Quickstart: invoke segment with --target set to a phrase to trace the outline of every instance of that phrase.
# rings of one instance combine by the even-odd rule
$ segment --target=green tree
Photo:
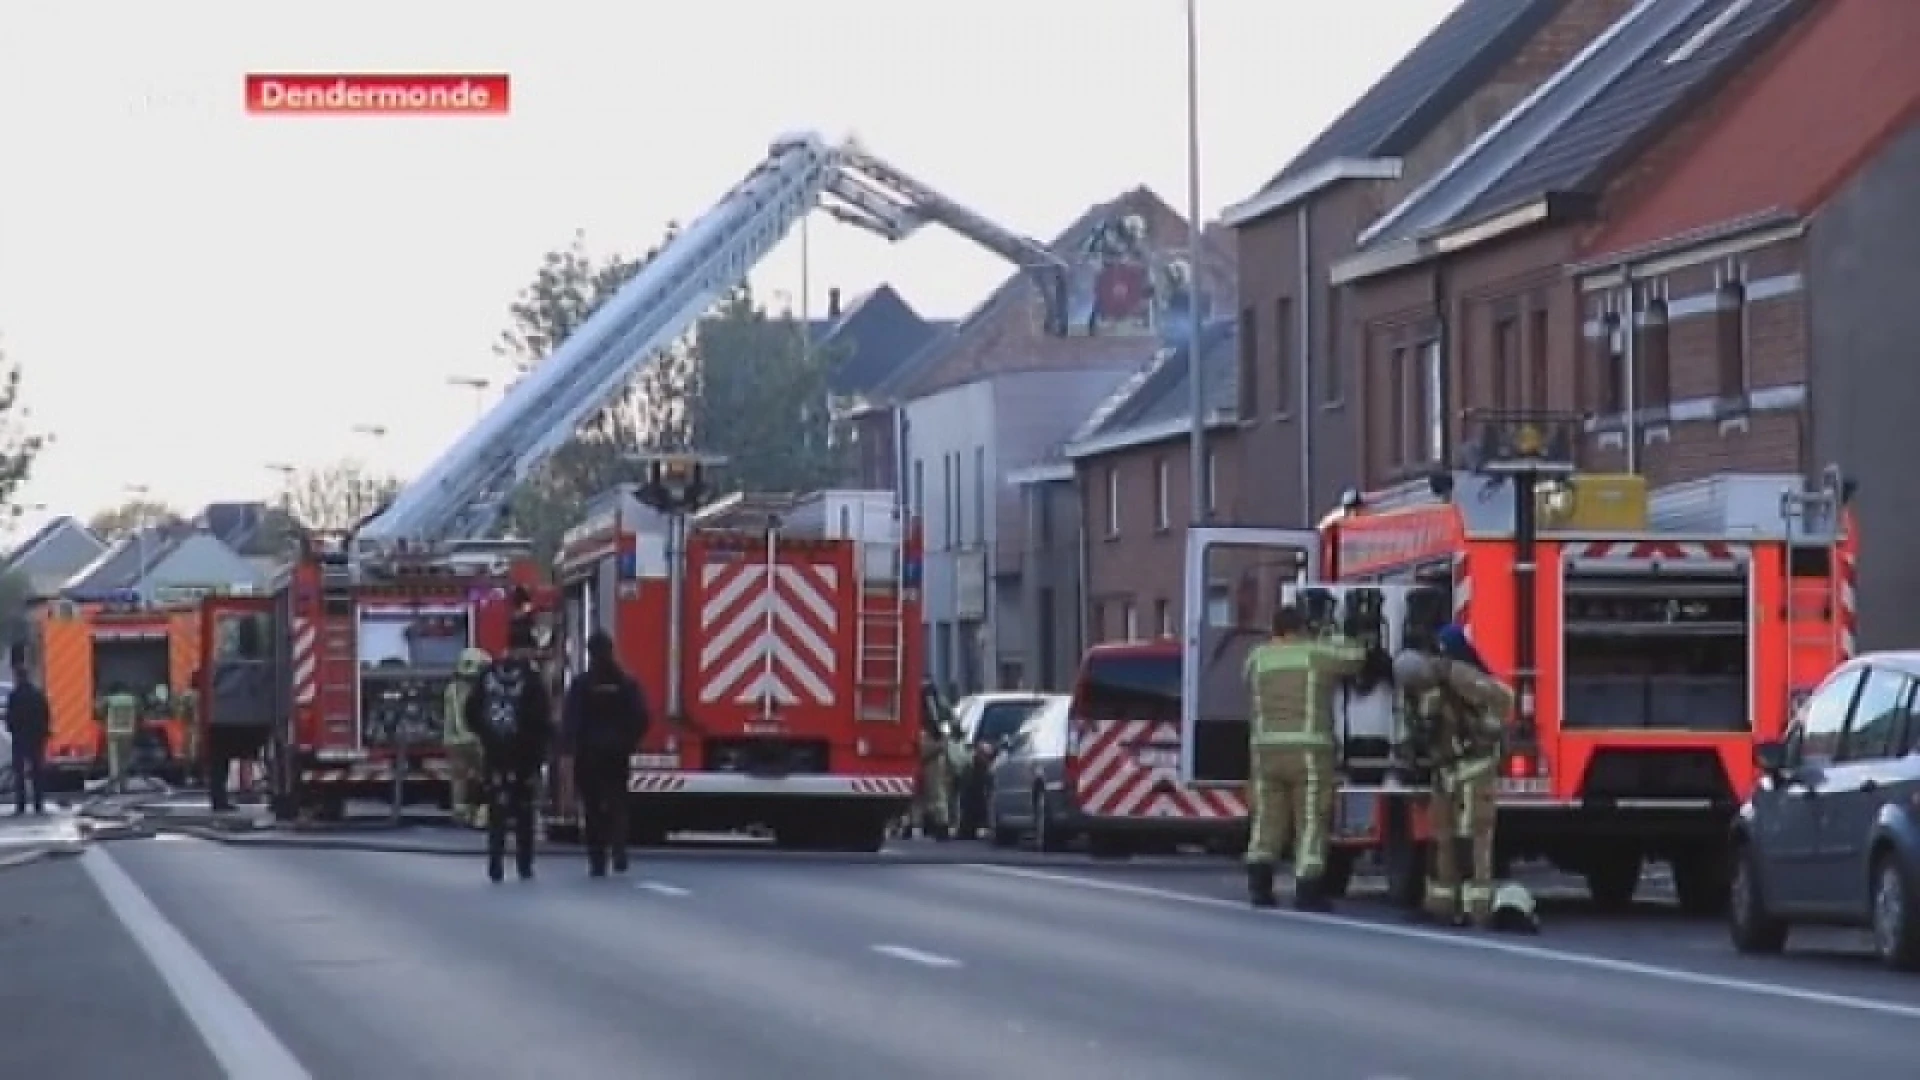
[[[110,544],[132,533],[140,527],[152,527],[176,524],[185,520],[185,515],[164,502],[147,498],[132,498],[118,505],[98,511],[89,518],[87,526],[96,536]]]
[[[33,429],[31,413],[21,400],[22,370],[7,357],[4,347],[0,347],[0,507],[9,521],[22,513],[18,500],[19,494],[27,482],[40,453],[48,444],[51,438]]]
[[[326,465],[297,472],[291,478],[285,494],[285,508],[304,526],[320,529],[345,529],[351,527],[379,508],[396,494],[400,486],[397,477],[372,470],[357,460],[343,459]]]

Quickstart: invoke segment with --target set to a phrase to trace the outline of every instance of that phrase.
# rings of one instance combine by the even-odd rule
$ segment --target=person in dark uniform
[[[516,620],[507,654],[489,665],[466,700],[468,727],[480,740],[491,807],[488,817],[488,875],[495,883],[503,880],[506,831],[510,821],[515,831],[516,866],[520,879],[531,879],[534,871],[535,787],[553,735],[552,707],[545,680],[533,660],[532,638]]]
[[[628,868],[627,840],[630,809],[626,800],[630,760],[651,720],[639,683],[619,666],[611,636],[597,630],[587,639],[588,666],[568,687],[563,706],[560,745],[563,771],[570,770],[581,802],[590,876],[605,877],[610,855],[613,872],[624,873]]]
[[[51,727],[51,713],[47,695],[34,683],[25,657],[17,653],[12,658],[14,685],[7,702],[6,723],[11,739],[11,767],[14,774],[16,816],[25,814],[29,804],[28,791],[31,786],[31,804],[35,814],[44,814],[45,765],[46,749]]]

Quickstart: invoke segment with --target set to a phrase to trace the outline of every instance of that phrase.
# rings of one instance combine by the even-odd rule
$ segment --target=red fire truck
[[[614,491],[566,538],[557,574],[561,592],[560,655],[570,672],[584,666],[584,638],[597,628],[612,635],[623,664],[643,683],[656,719],[632,763],[630,791],[636,841],[657,843],[676,831],[770,830],[781,847],[879,850],[889,823],[906,811],[914,794],[921,717],[920,536],[890,491],[826,491],[804,496],[735,495],[694,514],[662,514],[625,491]],[[577,820],[563,798],[550,822],[571,832]]]
[[[1353,497],[1318,530],[1194,529],[1188,540],[1179,730],[1124,715],[1076,716],[1072,752],[1099,756],[1100,768],[1080,768],[1076,799],[1095,827],[1121,827],[1133,818],[1221,820],[1244,812],[1247,765],[1244,685],[1237,676],[1247,650],[1264,637],[1272,601],[1318,593],[1336,620],[1355,607],[1372,612],[1386,649],[1451,620],[1465,625],[1489,665],[1519,692],[1513,754],[1501,782],[1501,858],[1540,858],[1585,877],[1596,902],[1615,907],[1631,901],[1648,860],[1669,862],[1682,906],[1705,911],[1723,902],[1728,818],[1754,785],[1754,742],[1778,736],[1800,698],[1853,649],[1851,486],[1833,469],[1811,486],[1798,476],[1729,475],[1649,493],[1637,479],[1557,473],[1522,501],[1516,475],[1477,470],[1448,473],[1393,491]],[[1392,697],[1367,686],[1343,698],[1346,745],[1348,776],[1336,813],[1336,875],[1349,873],[1362,851],[1378,850],[1397,899],[1417,897],[1424,835],[1417,769]]]
[[[518,544],[471,545],[458,557],[384,561],[381,575],[349,574],[346,536],[316,533],[281,575],[270,597],[213,597],[204,601],[199,692],[204,747],[216,733],[236,753],[262,756],[264,784],[279,815],[339,819],[350,799],[446,805],[451,777],[443,740],[443,696],[461,650],[475,644],[497,655],[507,645],[509,621],[521,607],[537,621],[550,596]]]

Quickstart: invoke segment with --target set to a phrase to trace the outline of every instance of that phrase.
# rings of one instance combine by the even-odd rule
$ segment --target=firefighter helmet
[[[478,675],[491,664],[492,659],[486,650],[476,647],[469,647],[460,654],[455,669],[457,675],[469,677]]]

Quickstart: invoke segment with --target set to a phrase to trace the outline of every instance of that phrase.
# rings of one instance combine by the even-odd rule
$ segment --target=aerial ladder
[[[935,222],[1002,256],[1033,277],[1042,293],[1048,333],[1066,334],[1067,263],[1043,244],[1000,227],[848,141],[836,145],[804,132],[775,139],[766,158],[712,208],[676,235],[625,284],[498,401],[487,414],[354,534],[350,562],[357,576],[380,573],[381,565],[485,547],[504,518],[513,490],[638,377],[666,348],[679,339],[814,209],[896,242]]]

